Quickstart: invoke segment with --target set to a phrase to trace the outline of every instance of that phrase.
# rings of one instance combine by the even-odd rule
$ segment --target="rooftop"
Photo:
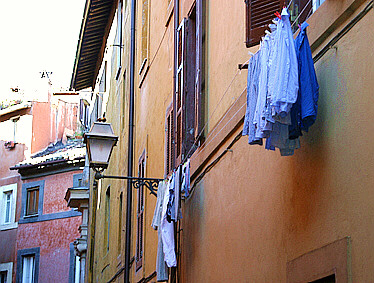
[[[86,154],[86,150],[85,146],[81,140],[69,140],[65,145],[60,141],[50,145],[43,150],[35,154],[29,158],[17,164],[11,168],[13,170],[30,168],[50,166],[59,163],[69,163],[80,162],[84,159]]]

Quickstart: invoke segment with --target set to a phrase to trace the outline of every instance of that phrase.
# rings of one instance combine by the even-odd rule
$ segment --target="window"
[[[44,186],[45,182],[43,179],[42,181],[38,181],[26,183],[22,183],[22,204],[21,217],[19,221],[21,223],[27,223],[39,221],[42,219],[43,213],[43,206]]]
[[[105,224],[104,231],[104,241],[105,245],[103,246],[107,247],[105,249],[107,253],[109,251],[110,241],[110,187],[108,187],[106,191],[105,200],[105,215],[104,226]]]
[[[317,10],[316,9],[326,0],[313,0],[313,12]]]
[[[349,236],[318,248],[312,251],[306,251],[306,253],[288,262],[287,263],[287,268],[286,272],[287,276],[287,282],[297,282],[322,283],[347,282],[347,275],[352,274],[351,259],[352,244]]]
[[[18,250],[17,255],[17,274],[16,282],[29,283],[37,283],[38,281],[39,270],[40,248],[39,247],[33,248],[28,249]]]
[[[198,0],[188,16],[182,20],[177,30],[176,36],[177,46],[177,67],[175,71],[176,78],[174,100],[168,108],[166,112],[165,129],[165,150],[166,154],[165,159],[165,172],[167,176],[173,169],[184,161],[187,157],[192,155],[195,144],[202,138],[201,133],[204,117],[203,111],[204,105],[203,101],[204,83],[204,70],[203,65],[204,55],[203,38],[204,40],[203,5],[203,1]]]
[[[83,181],[83,174],[79,173],[81,174],[74,174],[73,177],[73,187],[80,187],[84,186]]]
[[[80,258],[79,256],[75,256],[75,266],[74,281],[75,283],[79,283],[80,281]]]
[[[336,282],[335,278],[335,274],[333,274],[328,276],[317,280],[309,282],[310,283],[334,283]]]
[[[294,31],[296,31],[299,23],[303,23],[325,0],[315,0],[311,1],[307,0],[277,0],[265,1],[245,0],[246,8],[246,46],[249,47],[259,44],[260,40],[268,26],[275,17],[274,12],[280,12],[285,4],[289,7],[290,17]]]
[[[23,256],[22,269],[22,283],[34,283],[35,281],[35,256],[33,255]]]
[[[136,253],[136,270],[140,269],[142,267],[143,259],[143,237],[144,207],[144,189],[143,185],[139,186],[137,194],[137,230]],[[138,169],[138,177],[143,178],[145,177],[145,150],[139,160]]]
[[[80,281],[80,256],[76,255],[75,249],[74,247],[74,243],[70,243],[70,251],[69,274],[69,278],[68,282],[71,283],[79,283]]]
[[[122,36],[123,30],[122,32],[123,18],[123,5],[122,0],[120,0],[119,2],[118,0],[117,19],[117,29],[116,38],[115,42],[116,42],[115,46],[117,47],[117,53],[116,51],[117,57],[116,55],[117,61],[117,67],[116,80],[118,80],[121,71],[122,57]]]
[[[86,130],[88,130],[89,126],[89,105],[87,101],[83,99],[81,99],[80,102],[80,108],[79,119],[83,128]]]
[[[173,145],[174,137],[174,128],[173,109],[172,104],[167,108],[166,112],[165,133],[166,148],[165,149],[165,175],[169,175],[174,167],[174,143]]]
[[[1,205],[0,210],[0,230],[12,229],[17,227],[17,223],[15,223],[16,200],[17,188],[17,184],[11,184],[4,186],[0,187],[0,201]]]
[[[28,216],[37,215],[38,213],[39,194],[39,187],[35,187],[27,189],[27,196],[26,211],[26,215]]]
[[[12,280],[13,262],[9,262],[5,263],[1,263],[0,266],[0,283],[11,283],[12,281]]]
[[[121,253],[122,235],[122,223],[123,205],[123,194],[121,191],[119,198],[119,209],[118,213],[119,213],[118,217],[119,221],[118,230],[118,251],[120,255]]]
[[[142,17],[141,26],[141,33],[140,31],[141,39],[141,46],[140,50],[141,60],[141,66],[139,72],[140,75],[144,69],[145,69],[147,61],[148,53],[148,32],[149,26],[148,28],[149,22],[149,0],[142,0],[141,3],[141,19]]]

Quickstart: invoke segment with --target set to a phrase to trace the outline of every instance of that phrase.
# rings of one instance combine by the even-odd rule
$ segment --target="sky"
[[[74,63],[77,44],[84,10],[85,0],[20,0],[16,1],[0,0],[0,101],[11,98],[13,94],[9,88],[19,87],[23,92],[35,95],[41,80],[41,71],[52,72],[51,81],[54,88],[69,88]]]

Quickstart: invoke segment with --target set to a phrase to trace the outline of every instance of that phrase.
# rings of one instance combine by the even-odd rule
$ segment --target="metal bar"
[[[130,182],[133,188],[137,189],[141,187],[141,186],[145,186],[150,192],[152,194],[156,196],[157,198],[157,192],[156,187],[158,187],[158,183],[164,179],[154,178],[144,178],[138,177],[124,176],[104,175],[98,172],[94,175],[96,179],[121,179],[128,180],[132,181]]]

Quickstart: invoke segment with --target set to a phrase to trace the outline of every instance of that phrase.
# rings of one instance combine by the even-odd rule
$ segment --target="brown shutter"
[[[184,115],[183,110],[185,102],[184,103],[185,93],[185,53],[186,49],[185,47],[186,43],[185,32],[185,24],[186,20],[183,19],[178,28],[177,32],[178,54],[177,63],[178,67],[177,71],[176,90],[176,124],[177,122],[175,131],[176,137],[175,141],[176,145],[176,165],[180,164],[182,160],[182,151],[184,135],[183,136],[184,128],[183,117]]]
[[[202,15],[202,0],[196,0],[196,64],[195,95],[195,139],[199,138],[198,136],[202,128],[202,115],[200,115],[202,111],[201,107],[202,103],[201,102],[202,98],[201,89],[202,91],[201,84],[202,60],[202,30],[203,32],[202,26],[203,22]]]
[[[194,143],[195,139],[195,88],[196,66],[196,8],[194,8],[188,18],[185,25],[186,50],[185,55],[185,81],[184,96],[185,94],[184,102],[184,125],[185,129],[183,130],[184,136],[182,155],[182,160],[186,159],[186,155],[190,155],[193,153],[191,149]]]
[[[246,8],[246,46],[249,47],[259,44],[261,38],[264,34],[265,30],[275,16],[274,13],[278,11],[280,13],[285,1],[283,0],[245,0]]]
[[[174,166],[174,158],[173,154],[174,150],[173,137],[174,133],[173,112],[173,103],[171,103],[169,107],[168,107],[166,111],[165,124],[165,173],[166,177],[172,170]]]
[[[143,257],[143,237],[144,231],[143,233],[144,215],[144,188],[145,187],[141,186],[138,188],[137,199],[137,234],[136,257],[136,270],[140,269],[142,267]],[[138,177],[143,178],[145,177],[145,153],[144,151],[139,161],[138,170]]]

